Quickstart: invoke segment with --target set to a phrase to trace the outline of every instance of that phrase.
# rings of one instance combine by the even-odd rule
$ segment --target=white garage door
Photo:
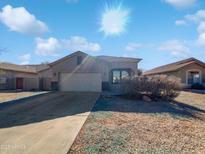
[[[64,91],[83,92],[101,92],[102,87],[101,89],[102,83],[101,74],[99,73],[61,73],[60,78],[60,91]]]

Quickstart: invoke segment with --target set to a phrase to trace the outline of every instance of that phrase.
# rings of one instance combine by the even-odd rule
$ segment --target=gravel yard
[[[198,94],[187,92],[183,92],[172,102],[148,102],[129,100],[118,97],[102,97],[98,100],[86,122],[77,137],[73,145],[68,153],[114,153],[118,154],[135,153],[175,153],[185,154],[186,153],[200,154],[205,153],[205,94]]]

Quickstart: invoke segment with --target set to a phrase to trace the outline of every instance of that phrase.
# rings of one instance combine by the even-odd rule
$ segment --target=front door
[[[23,78],[16,78],[16,89],[23,89]]]

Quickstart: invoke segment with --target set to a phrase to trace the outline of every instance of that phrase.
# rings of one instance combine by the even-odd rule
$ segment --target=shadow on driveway
[[[82,114],[88,112],[92,108],[96,101],[99,95],[98,93],[70,93],[54,92],[52,93],[48,93],[36,96],[31,96],[31,97],[3,103],[0,104],[0,128],[6,128],[10,127],[23,125],[50,120],[63,117],[79,114]]]
[[[149,103],[141,101],[128,100],[120,97],[106,98],[102,96],[99,98],[96,104],[95,103],[98,96],[98,93],[67,93],[55,92],[53,93],[48,93],[37,96],[32,97],[11,102],[0,104],[0,128],[5,128],[29,124],[58,118],[80,114],[88,112],[92,107],[95,104],[92,112],[107,111],[125,112],[142,113],[168,113],[174,116],[190,117],[195,118],[202,119],[205,114],[205,111],[199,108],[186,104],[179,102],[174,101],[170,102],[151,102]]]

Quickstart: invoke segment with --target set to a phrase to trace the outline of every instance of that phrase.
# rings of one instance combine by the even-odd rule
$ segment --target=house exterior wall
[[[86,54],[81,52],[77,52],[77,53],[71,55],[60,60],[50,64],[50,68],[47,69],[43,71],[41,71],[35,74],[36,73],[26,73],[14,71],[8,71],[8,70],[0,72],[0,78],[6,78],[7,80],[6,84],[1,84],[0,82],[0,89],[16,89],[16,78],[23,78],[23,85],[24,89],[22,90],[32,90],[36,89],[43,90],[58,90],[59,88],[60,78],[61,74],[66,73],[77,73],[92,74],[96,73],[100,74],[100,76],[102,84],[106,84],[110,89],[115,89],[119,87],[119,85],[113,84],[112,83],[112,78],[111,74],[113,69],[129,69],[132,73],[132,75],[136,74],[138,69],[138,63],[137,59],[136,62],[130,61],[119,62],[103,60],[97,57],[92,57]],[[79,65],[79,56],[81,57],[82,61]]]
[[[188,86],[187,79],[187,72],[193,70],[199,70],[201,73],[201,81],[204,86],[205,84],[205,68],[198,64],[194,63],[189,65],[182,67],[184,68],[181,68],[178,70],[172,72],[160,73],[163,74],[171,76],[172,75],[179,78],[181,81],[181,83],[182,87],[187,88],[191,86],[189,84]]]
[[[39,88],[39,79],[37,74],[33,74],[18,72],[13,72],[14,74],[14,78],[23,78],[23,90],[38,90]]]
[[[127,69],[131,71],[131,73],[130,71],[131,75],[137,75],[138,67],[138,62],[113,62],[115,63],[111,63],[109,66],[109,76],[108,76],[109,78],[108,83],[109,81],[109,90],[114,91],[112,92],[120,93],[121,91],[120,92],[121,88],[120,90],[121,85],[119,84],[113,84],[112,81],[112,71],[115,69]]]
[[[50,76],[48,77],[51,78],[51,87],[50,89],[54,90],[58,90],[59,88],[60,75],[63,73],[99,73],[99,68],[97,63],[95,59],[89,56],[86,55],[88,54],[79,53],[65,60],[59,62],[53,65],[51,65],[50,69],[47,70],[40,73],[40,77]],[[77,61],[79,55],[82,59],[82,63],[80,64],[79,65]]]
[[[27,91],[30,90],[39,90],[39,79],[40,78],[36,77],[29,78],[31,77],[27,78],[24,78],[23,82],[24,88],[22,89]]]
[[[82,59],[86,58],[86,55],[84,54],[78,54],[76,55],[71,57],[54,65],[51,66],[50,70],[50,74],[52,74],[51,77],[52,75],[52,80],[53,82],[57,82],[59,79],[59,77],[60,73],[64,72],[62,73],[80,72],[84,72],[82,71],[83,70],[79,71],[79,67],[77,67],[77,57],[80,56],[82,57]]]
[[[13,71],[5,70],[1,70],[0,78],[6,78],[6,83],[2,84],[0,84],[0,90],[12,90],[16,89],[16,78],[23,78],[23,83],[24,89],[22,90],[34,90],[39,89],[39,84],[38,75],[36,74],[26,73]]]
[[[42,90],[52,90],[51,87],[52,80],[53,78],[53,74],[52,69],[46,69],[46,70],[39,72],[38,76],[39,78],[39,89]]]
[[[135,75],[136,73],[137,75],[138,67],[138,62],[114,62],[109,65],[109,70],[118,69],[118,68],[123,69],[131,69]]]
[[[60,75],[63,73],[99,73],[101,74],[102,82],[103,86],[105,83],[109,88],[107,89],[116,89],[120,86],[112,83],[111,77],[111,73],[113,69],[130,69],[132,72],[132,74],[136,74],[138,70],[138,61],[134,62],[107,62],[103,60],[95,58],[82,54],[78,54],[74,56],[67,59],[52,66],[51,67],[50,69],[44,71],[39,74],[40,78],[44,77],[48,77],[51,78],[51,88],[53,84],[54,86],[55,87],[50,89],[56,89],[56,85],[58,85],[57,88],[58,90],[59,88]],[[82,64],[78,65],[77,64],[77,57],[80,56],[81,56],[83,60]]]
[[[103,90],[109,90],[118,92],[117,91],[119,90],[120,84],[113,84],[112,81],[112,72],[115,68],[115,70],[120,69],[129,69],[131,71],[131,75],[137,75],[138,69],[138,64],[137,60],[136,62],[128,62],[130,61],[124,62],[107,62],[100,60],[98,60],[99,68],[98,68],[102,76],[102,84]]]
[[[4,82],[0,83],[0,90],[13,89],[15,89],[15,82],[14,75],[12,71],[0,70],[0,76],[1,80],[4,80],[5,78],[6,82]]]
[[[200,65],[193,63],[195,64],[191,64],[186,66],[182,68],[177,72],[179,77],[181,78],[181,80],[182,84],[186,86],[186,87],[189,86],[187,82],[187,72],[193,70],[199,70],[201,73],[201,82],[204,86],[205,84],[205,68]]]

